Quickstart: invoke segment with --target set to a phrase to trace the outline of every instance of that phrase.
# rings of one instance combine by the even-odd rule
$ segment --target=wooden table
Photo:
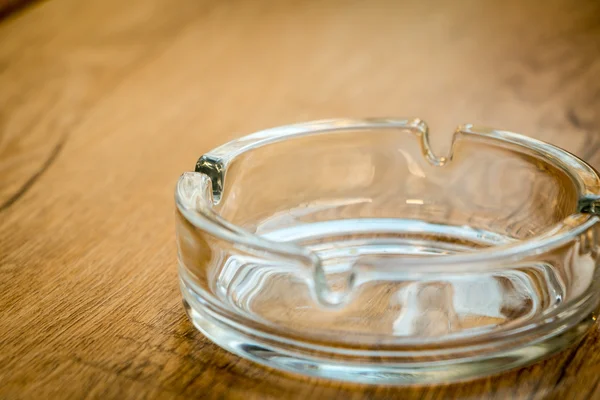
[[[547,1],[537,5],[519,1],[354,1],[50,0],[9,15],[0,24],[0,353],[0,398],[163,398],[192,397],[261,399],[270,398],[401,398],[405,399],[486,398],[600,398],[600,335],[596,328],[582,344],[535,366],[470,383],[416,388],[357,386],[287,375],[256,366],[216,347],[190,326],[181,305],[175,262],[173,186],[180,172],[191,169],[197,157],[214,146],[255,130],[292,122],[340,116],[418,116],[430,122],[435,147],[445,147],[449,133],[458,123],[473,122],[521,132],[554,142],[600,167],[600,3],[596,1]]]

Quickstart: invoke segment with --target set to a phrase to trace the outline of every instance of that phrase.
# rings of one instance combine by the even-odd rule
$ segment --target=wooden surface
[[[0,398],[166,398],[189,397],[260,399],[269,398],[537,399],[546,398],[600,398],[600,336],[597,328],[576,348],[528,368],[469,383],[435,387],[403,388],[349,385],[282,374],[246,362],[212,345],[191,327],[181,305],[175,262],[173,186],[180,172],[191,169],[198,155],[228,140],[259,129],[292,122],[340,116],[418,116],[430,122],[435,147],[444,147],[449,133],[458,123],[473,122],[526,133],[556,143],[600,167],[600,3],[592,0],[529,2],[511,1],[349,1],[54,0],[37,3],[0,21],[0,312]]]
[[[9,14],[18,12],[18,10],[24,7],[29,3],[35,0],[0,0],[0,18],[6,18]]]

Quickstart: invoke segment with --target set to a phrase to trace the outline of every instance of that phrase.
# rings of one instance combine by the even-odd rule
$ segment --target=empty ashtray
[[[518,134],[464,125],[456,130],[448,156],[438,158],[429,147],[427,126],[421,120],[363,119],[313,122],[270,129],[230,142],[200,157],[194,172],[183,173],[176,186],[177,224],[180,281],[186,310],[193,324],[215,343],[238,355],[281,370],[346,381],[393,384],[446,382],[473,378],[517,367],[544,358],[580,340],[594,322],[599,303],[598,248],[599,176],[589,165],[562,149]]]

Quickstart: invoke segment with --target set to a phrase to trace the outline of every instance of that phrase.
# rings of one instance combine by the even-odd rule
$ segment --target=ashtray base
[[[216,344],[229,352],[271,368],[282,371],[321,378],[366,384],[403,385],[419,385],[451,383],[470,380],[499,373],[531,364],[546,358],[580,341],[594,324],[594,312],[573,316],[542,337],[535,335],[528,342],[526,336],[518,338],[519,345],[499,352],[491,350],[482,352],[472,356],[438,361],[423,361],[417,354],[412,361],[406,361],[405,355],[398,355],[402,362],[393,362],[393,356],[386,352],[385,361],[364,363],[364,359],[358,357],[353,361],[351,356],[330,357],[332,353],[340,353],[340,347],[317,351],[293,347],[283,343],[279,344],[268,337],[262,337],[240,330],[235,324],[212,312],[193,289],[181,281],[184,307],[189,318],[195,327]],[[310,343],[305,344],[310,349]]]

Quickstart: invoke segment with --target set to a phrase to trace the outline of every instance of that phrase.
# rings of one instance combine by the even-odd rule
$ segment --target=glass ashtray
[[[355,120],[339,119],[286,126],[259,132],[226,144],[200,157],[193,172],[183,173],[176,186],[177,230],[180,282],[186,311],[194,325],[215,343],[237,355],[277,369],[326,378],[366,383],[421,384],[471,379],[528,364],[548,356],[580,340],[594,323],[599,304],[598,237],[600,179],[595,171],[580,159],[557,147],[519,134],[464,125],[455,131],[448,156],[438,157],[431,151],[426,124],[420,120],[373,119]]]

